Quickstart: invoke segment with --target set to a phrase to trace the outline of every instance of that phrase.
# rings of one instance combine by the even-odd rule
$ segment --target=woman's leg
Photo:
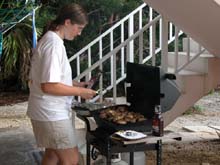
[[[59,159],[59,161],[60,165],[78,165],[79,159],[79,155],[78,148],[76,147],[72,148],[64,149],[56,149],[55,151]]]
[[[59,160],[59,159],[54,149],[50,149],[46,148],[45,151],[44,156],[43,154],[42,165],[57,165]]]

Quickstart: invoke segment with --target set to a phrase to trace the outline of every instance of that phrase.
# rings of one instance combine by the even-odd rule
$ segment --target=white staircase
[[[186,16],[185,20],[184,17],[172,19],[172,22],[179,23],[179,19],[184,21],[176,27],[171,23],[168,20],[174,13],[168,11],[168,16],[166,14],[169,5],[164,4],[166,1],[160,3],[165,5],[157,4],[161,0],[155,0],[155,2],[148,0],[144,1],[149,2],[155,7],[164,14],[161,16],[150,7],[145,4],[142,5],[132,12],[77,53],[70,58],[71,63],[75,62],[75,69],[77,72],[76,80],[80,81],[83,79],[87,80],[96,73],[97,69],[103,70],[104,74],[100,79],[99,87],[101,91],[100,95],[90,101],[102,101],[106,97],[105,94],[111,92],[113,101],[117,103],[119,97],[117,92],[119,87],[118,84],[124,80],[126,76],[125,69],[125,61],[134,62],[145,63],[150,61],[152,65],[155,65],[157,56],[161,56],[161,66],[165,72],[175,73],[177,77],[176,81],[181,90],[181,96],[171,110],[163,114],[166,126],[185,111],[203,96],[220,83],[220,78],[219,74],[220,66],[220,61],[217,57],[220,53],[216,46],[219,42],[220,38],[219,33],[216,33],[215,39],[211,40],[209,37],[210,30],[214,30],[214,28],[209,29],[208,31],[203,28],[197,31],[205,33],[205,35],[195,32],[198,27],[193,19],[194,26],[192,27],[186,21],[193,17]],[[191,39],[185,33],[185,38],[183,40],[183,48],[179,49],[178,45],[182,40],[181,35],[184,34],[180,29],[180,28],[185,30],[193,36],[204,45],[202,46]],[[172,52],[168,52],[168,45],[173,44],[173,48]],[[206,47],[210,52],[214,52],[216,57],[211,55],[203,48]],[[86,62],[87,60],[86,67],[82,69],[82,62]],[[115,36],[116,31],[120,31],[119,36]],[[105,78],[109,78],[109,82],[103,82]],[[99,51],[95,52],[93,50],[97,46]],[[172,10],[179,12],[176,8],[173,6]],[[211,10],[209,5],[206,10]],[[181,4],[185,2],[177,1]],[[93,58],[98,60],[92,60]],[[203,21],[205,24],[205,19]]]

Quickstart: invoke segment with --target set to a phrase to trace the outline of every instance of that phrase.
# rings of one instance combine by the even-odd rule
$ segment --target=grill
[[[126,130],[130,129],[138,131],[150,131],[151,129],[152,118],[154,113],[154,107],[156,104],[160,104],[160,69],[157,67],[150,66],[131,63],[127,63],[127,68],[126,87],[127,99],[128,105],[118,105],[102,109],[97,110],[99,111],[95,111],[92,114],[98,126],[108,128],[112,130],[112,132],[119,130]],[[121,107],[125,107],[128,111],[141,114],[145,117],[144,121],[132,123],[128,122],[127,124],[116,124],[113,122],[109,122],[108,120],[100,118],[100,112],[106,109],[110,109],[114,110],[119,108]]]
[[[98,126],[99,127],[103,127],[110,130],[110,132],[114,132],[120,130],[126,130],[131,129],[136,131],[147,132],[151,131],[152,127],[152,118],[154,114],[154,109],[155,105],[161,105],[162,113],[168,111],[173,106],[180,94],[180,93],[174,81],[176,75],[164,73],[163,70],[158,67],[154,66],[147,66],[149,65],[130,63],[128,61],[126,70],[127,74],[126,79],[126,93],[127,105],[116,105],[108,107],[93,109],[91,110],[91,105],[86,107],[86,108],[90,109],[90,115],[93,116]],[[130,112],[138,113],[144,116],[145,120],[141,121],[137,121],[133,123],[128,121],[127,124],[118,124],[114,122],[104,119],[100,117],[100,113],[105,110],[109,109],[113,111],[122,107]]]
[[[90,165],[90,156],[94,159],[96,159],[96,154],[93,149],[97,149],[101,154],[106,156],[107,160],[107,164],[111,164],[111,155],[115,153],[130,152],[130,164],[133,165],[134,163],[134,152],[138,151],[153,150],[157,150],[157,164],[161,164],[162,141],[158,139],[156,143],[145,144],[145,143],[125,145],[115,141],[111,139],[111,135],[115,132],[119,130],[133,130],[141,132],[151,132],[152,126],[152,120],[154,113],[154,109],[156,105],[161,105],[162,113],[167,111],[171,109],[180,95],[180,93],[175,83],[175,75],[171,74],[164,73],[163,70],[158,67],[145,65],[141,64],[127,63],[127,67],[126,70],[127,74],[126,79],[126,93],[127,105],[117,105],[106,107],[101,104],[84,103],[77,105],[74,107],[79,117],[85,121],[87,126],[86,143],[87,141],[87,164]],[[115,122],[111,119],[110,121],[102,116],[103,111],[111,110],[111,114],[119,109],[125,109],[126,112],[123,111],[119,113],[127,113],[131,112],[142,115],[144,118],[144,120],[119,124]],[[94,130],[90,130],[90,123],[86,117],[94,117],[94,118],[98,127]],[[90,155],[90,147],[93,146],[93,148]],[[123,116],[129,116],[128,114]],[[120,114],[118,116],[122,115],[124,114]]]

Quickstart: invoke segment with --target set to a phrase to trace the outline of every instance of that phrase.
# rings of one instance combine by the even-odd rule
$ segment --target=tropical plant
[[[141,0],[98,0],[94,1],[86,0],[41,0],[42,5],[40,9],[36,11],[36,26],[39,33],[43,28],[48,20],[54,19],[60,7],[67,3],[74,2],[82,5],[87,11],[89,15],[89,23],[83,32],[82,36],[72,42],[64,42],[67,48],[67,52],[70,57],[72,55],[95,38],[101,33],[111,26],[121,18],[126,15],[140,4],[143,3]],[[21,83],[23,88],[26,88],[26,80],[28,75],[30,56],[31,58],[32,38],[32,31],[31,20],[29,16],[25,21],[23,21],[8,31],[3,36],[3,53],[0,64],[2,69],[0,73],[0,81],[6,79],[10,77],[14,77],[17,79],[15,83]],[[33,2],[33,0],[26,1],[24,0],[20,1],[12,0],[3,0],[0,3],[0,26],[4,22],[10,24],[11,22],[10,18],[15,18],[15,21],[21,17],[16,18],[16,16],[20,16],[28,13],[32,7],[30,2]],[[24,4],[27,7],[23,8]]]
[[[31,54],[32,42],[32,23],[30,17],[21,22],[17,24],[21,18],[30,13],[32,8],[31,4],[29,5],[16,1],[11,0],[7,1],[3,1],[0,5],[1,24],[2,29],[0,29],[3,36],[3,51],[0,63],[1,67],[0,77],[1,87],[4,87],[3,83],[9,79],[13,79],[15,84],[20,84],[21,88],[28,89],[26,83],[28,72]],[[13,26],[13,28],[9,28]],[[6,86],[7,88],[7,83]]]
[[[5,37],[3,41],[3,51],[4,55],[2,58],[3,68],[2,66],[3,72],[3,74],[4,78],[16,76],[24,88],[26,88],[26,82],[28,74],[30,62],[31,54],[32,54],[31,50],[32,46],[32,28],[31,23],[28,19],[27,21],[17,24],[16,27],[11,30]]]

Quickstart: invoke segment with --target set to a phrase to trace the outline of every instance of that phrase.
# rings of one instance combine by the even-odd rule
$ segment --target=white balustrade
[[[151,60],[151,65],[156,65],[156,56],[161,55],[161,66],[166,72],[168,69],[168,45],[174,43],[175,61],[175,65],[174,72],[177,73],[184,69],[187,65],[198,57],[204,50],[200,45],[199,50],[195,56],[191,57],[190,50],[190,39],[187,40],[187,54],[188,58],[187,63],[181,66],[178,66],[179,47],[179,37],[184,33],[170,22],[166,19],[157,14],[152,8],[148,6],[144,3],[125,17],[118,22],[82,49],[71,57],[69,59],[70,62],[76,61],[77,77],[75,79],[79,81],[84,78],[87,80],[99,69],[105,71],[105,65],[109,66],[109,70],[100,77],[99,89],[101,90],[100,94],[90,101],[97,101],[98,99],[103,102],[103,97],[108,91],[112,90],[113,101],[116,101],[117,93],[117,86],[120,82],[124,80],[126,76],[125,69],[125,62],[127,61],[132,62],[145,63]],[[94,55],[91,49],[93,45],[98,45],[98,51],[96,55],[98,55],[98,60],[92,63],[92,59]],[[85,57],[87,55],[88,66],[83,70],[79,67],[81,66],[80,59]],[[110,75],[110,84],[106,85],[103,81],[106,75]],[[120,34],[120,37],[114,36],[115,33]],[[135,23],[138,21],[138,27],[135,27]],[[138,16],[138,20],[136,20],[134,16]],[[134,46],[138,43],[137,47]]]

